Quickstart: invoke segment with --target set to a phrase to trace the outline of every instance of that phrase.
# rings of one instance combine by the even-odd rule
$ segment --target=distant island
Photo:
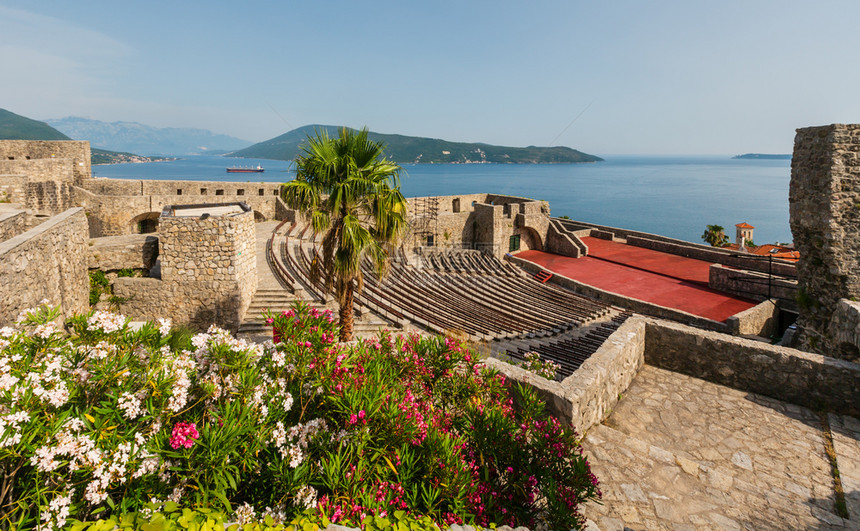
[[[750,153],[745,154],[732,157],[732,159],[758,159],[781,160],[790,160],[793,156],[790,154],[772,154]]]
[[[370,139],[383,142],[385,146],[385,154],[397,163],[462,164],[489,163],[514,164],[577,163],[603,161],[600,157],[584,153],[568,147],[559,146],[553,147],[508,147],[477,143],[450,142],[446,140],[369,132]],[[291,131],[274,138],[228,154],[232,157],[280,160],[293,160],[301,151],[301,145],[306,142],[308,136],[324,130],[331,136],[337,136],[339,126],[309,125]]]
[[[71,138],[56,129],[45,123],[25,117],[4,109],[0,109],[0,140],[72,140]],[[91,165],[104,164],[159,161],[166,160],[174,160],[161,157],[145,157],[131,153],[110,151],[91,148]]]

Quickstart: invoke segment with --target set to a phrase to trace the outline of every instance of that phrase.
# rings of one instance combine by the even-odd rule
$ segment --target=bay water
[[[576,164],[503,165],[499,164],[405,164],[400,187],[407,197],[480,193],[488,192],[548,200],[553,215],[600,224],[648,232],[698,243],[707,224],[717,224],[726,228],[726,234],[734,241],[734,224],[744,222],[754,225],[754,243],[790,242],[788,195],[791,160],[733,159],[728,156],[630,156],[605,156],[604,162]],[[191,156],[179,160],[149,163],[100,165],[92,167],[96,177],[132,179],[225,181],[240,182],[286,182],[294,177],[289,161],[231,158],[216,156]],[[265,167],[265,173],[227,174],[228,166],[258,166]]]

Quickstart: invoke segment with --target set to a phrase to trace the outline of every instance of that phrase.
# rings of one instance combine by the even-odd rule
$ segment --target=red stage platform
[[[589,256],[576,259],[538,251],[522,251],[516,256],[533,262],[561,275],[607,291],[678,310],[717,321],[722,321],[735,314],[754,306],[755,302],[707,288],[709,263],[697,260],[586,236],[582,241],[589,247]]]

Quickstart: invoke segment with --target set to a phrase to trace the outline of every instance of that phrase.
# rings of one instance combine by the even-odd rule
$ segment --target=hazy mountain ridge
[[[157,156],[184,155],[230,151],[249,146],[251,142],[226,135],[214,133],[205,129],[183,128],[159,128],[134,122],[105,122],[78,117],[65,117],[67,118],[47,120],[47,123],[74,139],[89,140],[94,147],[116,151],[138,153]]]
[[[0,140],[43,140],[52,141],[73,140],[66,135],[46,123],[25,117],[4,109],[0,109]],[[131,153],[120,153],[91,147],[91,164],[101,164],[135,162],[150,162],[163,159],[142,156]]]
[[[385,153],[391,159],[400,163],[564,163],[595,162],[603,160],[599,157],[587,154],[571,148],[562,146],[550,147],[509,147],[478,143],[449,142],[445,140],[370,132],[369,137],[373,140],[385,143]],[[309,125],[293,130],[274,138],[232,153],[236,157],[290,160],[301,152],[300,145],[306,141],[308,135],[314,135],[316,131],[325,130],[331,136],[337,136],[340,126],[320,125]]]

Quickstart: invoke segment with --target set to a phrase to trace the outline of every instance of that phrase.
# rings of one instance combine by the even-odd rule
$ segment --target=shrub
[[[96,270],[89,273],[90,280],[89,305],[94,305],[99,302],[102,293],[110,293],[110,283],[104,271]]]
[[[164,320],[131,330],[122,316],[97,310],[67,321],[68,334],[51,324],[59,312],[46,307],[25,312],[17,326],[0,329],[0,502],[0,526],[7,528],[61,527],[72,522],[102,519],[132,525],[136,516],[195,508],[229,516],[231,521],[290,522],[303,515],[341,524],[385,527],[387,519],[449,523],[502,523],[569,528],[580,524],[579,504],[600,495],[574,434],[543,414],[543,405],[531,390],[507,387],[504,377],[481,366],[461,344],[449,338],[394,337],[387,335],[352,345],[336,344],[337,326],[331,314],[299,304],[291,312],[267,316],[283,338],[281,344],[249,344],[215,327],[193,337]]]

